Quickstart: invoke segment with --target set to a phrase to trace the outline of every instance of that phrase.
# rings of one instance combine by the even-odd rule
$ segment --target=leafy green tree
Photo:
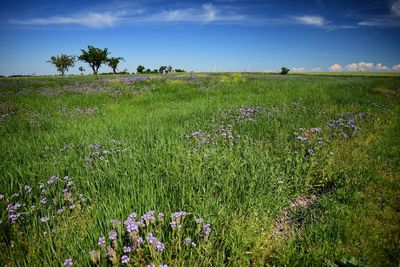
[[[290,70],[291,69],[285,68],[287,67],[282,67],[281,69],[281,73],[279,74],[286,75],[287,75]]]
[[[116,72],[118,65],[120,62],[121,61],[125,61],[123,57],[111,57],[109,58],[108,58],[107,62],[109,67],[112,68],[114,74],[116,74]]]
[[[167,68],[167,71],[168,73],[173,71],[172,65],[171,67],[170,64]]]
[[[81,71],[81,75],[84,75],[82,74],[86,71],[85,70],[82,66],[80,67],[79,68],[80,73]]]
[[[154,69],[153,72],[154,74],[158,74],[158,69]]]
[[[83,49],[81,49],[82,54],[78,57],[79,60],[88,63],[91,68],[92,68],[94,76],[98,74],[98,70],[102,64],[106,64],[108,61],[108,55],[109,53],[107,48],[102,49],[93,47],[89,45],[87,51]]]
[[[75,56],[65,55],[67,54],[60,54],[62,55],[52,56],[48,62],[52,64],[56,67],[58,72],[60,72],[63,77],[65,73],[65,72],[69,70],[69,68],[74,66],[76,60]]]
[[[145,68],[143,65],[139,65],[137,68],[137,73],[144,73],[142,72],[146,69]]]
[[[159,73],[163,74],[161,73],[167,73],[168,72],[167,67],[168,66],[160,66],[159,71]]]

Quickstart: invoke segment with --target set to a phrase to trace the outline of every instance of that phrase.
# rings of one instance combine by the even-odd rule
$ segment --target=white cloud
[[[386,66],[381,63],[377,63],[375,67],[376,71],[384,71],[382,72],[389,71],[390,69],[390,68]]]
[[[305,68],[303,67],[293,67],[292,70],[294,72],[305,72]]]
[[[112,27],[117,21],[121,19],[124,14],[123,12],[106,13],[88,12],[90,13],[80,15],[70,16],[56,16],[45,18],[36,18],[25,20],[11,20],[10,22],[11,24],[27,26],[38,26],[57,25],[61,25],[76,24],[94,28]]]
[[[399,71],[400,73],[400,64],[393,66],[392,69],[394,71]]]
[[[346,66],[345,69],[348,71],[368,72],[375,70],[374,69],[374,64],[372,63],[360,62],[358,63],[352,63]]]
[[[293,18],[297,23],[301,24],[317,26],[324,26],[326,23],[325,19],[323,17],[319,16],[309,16],[305,15],[307,16],[294,16]]]
[[[334,64],[329,67],[329,71],[333,72],[337,72],[342,71],[342,66],[339,64]]]

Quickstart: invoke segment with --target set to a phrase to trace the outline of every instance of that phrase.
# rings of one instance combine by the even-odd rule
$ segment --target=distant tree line
[[[110,53],[107,48],[102,49],[98,48],[88,45],[87,50],[81,48],[81,55],[75,56],[64,54],[53,56],[47,61],[55,66],[58,72],[63,76],[70,68],[74,66],[77,61],[81,61],[87,63],[92,70],[93,75],[97,75],[100,67],[104,64],[109,66],[112,70],[112,74],[116,74],[118,69],[119,62],[125,61],[123,57],[109,57]],[[144,73],[151,74],[177,72],[186,72],[182,69],[173,69],[172,66],[160,66],[160,68],[151,70],[141,65],[137,66],[137,73]],[[78,68],[82,76],[86,70],[82,66]],[[128,74],[128,70],[124,68],[124,71],[120,74]]]
[[[146,73],[147,74],[161,74],[173,72],[185,72],[185,70],[181,69],[173,69],[173,67],[171,66],[160,66],[159,69],[154,69],[152,70],[148,68],[146,69],[143,65],[139,65],[137,68],[137,73],[142,74]]]

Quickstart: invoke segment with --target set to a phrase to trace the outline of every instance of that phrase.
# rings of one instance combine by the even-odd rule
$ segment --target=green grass
[[[134,211],[141,215],[150,210],[166,213],[166,224],[151,227],[166,247],[163,253],[157,254],[146,248],[143,259],[137,260],[136,264],[166,263],[172,266],[250,266],[280,265],[332,266],[339,265],[398,266],[400,251],[399,181],[400,77],[346,77],[292,76],[288,79],[274,76],[251,76],[243,78],[238,74],[227,77],[223,74],[193,78],[153,78],[148,81],[126,84],[110,76],[0,78],[0,193],[6,195],[0,204],[0,264],[11,266],[60,266],[66,258],[72,258],[76,266],[90,265],[90,250],[101,250],[102,265],[106,265],[105,251],[98,248],[97,242],[100,235],[107,235],[113,219],[124,220]],[[74,210],[58,215],[50,203],[40,206],[38,185],[47,181],[52,175],[69,176],[74,180],[73,194],[81,193],[85,199]],[[347,139],[335,137],[327,124],[348,113],[367,113],[367,119],[356,119],[358,130]],[[211,223],[212,230],[208,242],[199,240],[196,249],[183,248],[181,242],[185,234],[195,236],[193,225],[194,218],[201,218]],[[276,235],[276,222],[297,196],[311,197],[317,196],[312,206],[290,210],[290,222],[282,235]],[[324,145],[313,145],[297,140],[294,131],[303,134],[301,128],[309,129],[320,126]],[[177,234],[168,227],[170,213],[184,209],[188,214],[181,233]],[[25,212],[15,225],[9,222],[6,205],[18,201],[26,205]],[[185,137],[198,129],[211,135],[212,141],[204,146]],[[251,120],[237,119],[235,111],[245,106],[262,108]],[[234,140],[229,142],[215,130],[221,125],[225,128],[231,124]],[[57,184],[46,193],[63,203],[62,185]],[[104,154],[104,160],[93,154],[92,144],[99,144],[112,154]],[[33,198],[23,193],[18,197],[10,198],[14,192],[24,192],[24,184],[33,187]],[[56,214],[48,223],[40,223],[41,216]],[[126,242],[120,235],[117,258],[122,257],[121,244]],[[37,212],[30,209],[32,202],[40,207]],[[315,149],[312,156],[306,151],[310,148]],[[87,92],[79,92],[83,88],[93,88]]]

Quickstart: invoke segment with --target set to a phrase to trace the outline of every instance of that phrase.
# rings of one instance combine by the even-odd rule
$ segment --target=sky
[[[129,72],[134,72],[139,64],[154,70],[163,64],[190,71],[276,71],[285,66],[294,71],[400,71],[400,0],[263,0],[166,1],[152,0],[97,0],[79,1],[46,0],[24,1],[3,1],[0,11],[0,75],[27,74],[56,74],[56,69],[48,61],[51,56],[63,53],[77,56],[89,45],[101,48],[108,48],[112,56],[124,57],[125,61],[120,64],[119,71],[127,68]],[[79,73],[78,69],[81,65],[89,73],[89,68],[85,62],[78,62],[67,72],[72,74]],[[102,66],[99,72],[111,72],[110,67]]]

